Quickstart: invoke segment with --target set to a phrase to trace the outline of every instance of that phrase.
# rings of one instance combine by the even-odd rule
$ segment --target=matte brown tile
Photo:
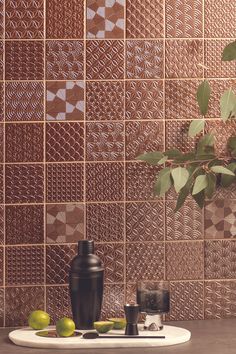
[[[97,244],[95,247],[95,252],[97,256],[101,259],[105,269],[104,278],[105,283],[119,283],[124,282],[124,244],[114,243],[110,243],[108,244]]]
[[[0,164],[0,203],[3,203],[4,199],[4,195],[3,180],[3,165]]]
[[[3,327],[4,323],[4,319],[5,305],[4,294],[5,290],[2,288],[0,288],[0,326]]]
[[[3,247],[1,245],[0,250],[0,286],[3,286],[4,282],[4,277],[6,277],[6,275],[4,273],[5,266],[6,262],[4,258],[5,258],[4,253]]]
[[[6,60],[6,57],[5,60],[3,63],[4,54],[4,50],[6,52],[6,49],[3,49],[7,47],[5,46],[4,48],[4,44],[3,41],[0,41],[0,80],[2,80],[5,78],[3,77],[4,73],[3,75],[4,69],[4,64]],[[5,67],[6,69],[6,64]],[[5,55],[6,56],[6,54]]]
[[[102,308],[101,317],[102,320],[106,320],[108,318],[120,317],[120,318],[124,317],[124,309],[123,311],[125,301],[124,284],[105,284],[104,291],[104,296],[103,294],[104,299]]]
[[[0,38],[3,38],[4,36],[4,0],[0,0]]]
[[[0,163],[3,163],[4,161],[4,126],[1,122],[0,124]]]
[[[207,121],[205,128],[206,133],[211,133],[214,135],[215,139],[215,149],[217,153],[221,156],[226,156],[230,154],[227,147],[227,142],[230,136],[231,137],[232,137],[236,135],[236,123],[233,119],[226,124],[222,121]]]
[[[216,189],[215,194],[214,194],[212,199],[214,200],[223,199],[235,199],[236,188],[236,184],[233,184],[227,188],[224,188],[220,186]]]
[[[2,206],[0,206],[0,245],[3,245],[4,243],[4,207]]]
[[[61,286],[47,286],[46,289],[46,311],[50,314],[51,322],[50,324],[56,324],[56,321],[64,317],[67,317],[72,318],[71,307],[70,299],[69,294],[69,290],[68,286],[64,286],[60,285]]]
[[[188,135],[188,131],[190,123],[190,121],[169,121],[165,123],[166,127],[165,128],[165,138],[166,150],[176,148],[174,149],[178,149],[183,152],[188,152],[195,149],[196,144],[199,139],[200,138],[190,138]]]
[[[222,80],[216,79],[209,79],[209,84],[211,88],[211,96],[209,102],[207,117],[214,118],[219,118],[221,115],[219,102],[221,97],[226,90],[231,87],[234,91],[236,88],[236,84],[235,80],[231,79],[226,79]]]
[[[4,105],[6,105],[6,102],[4,94],[4,84],[2,83],[0,83],[0,121],[3,121],[4,119]],[[6,106],[5,109],[6,111]]]

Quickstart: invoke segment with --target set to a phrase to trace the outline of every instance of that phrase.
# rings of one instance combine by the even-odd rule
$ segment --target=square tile
[[[124,38],[124,10],[125,0],[116,0],[112,1],[100,0],[87,0],[87,38]]]
[[[62,123],[52,122],[54,123],[46,123],[46,161],[50,162],[71,161],[83,161],[84,157],[84,124],[82,123],[74,122],[70,123],[66,122]]]
[[[86,42],[86,79],[123,79],[124,75],[124,41],[120,40],[90,40]]]
[[[84,206],[81,204],[51,204],[46,206],[47,210],[46,225],[46,239],[47,243],[61,243],[66,242],[71,243],[76,242],[84,238]]]
[[[84,46],[83,41],[76,40],[72,41],[47,41],[46,46],[46,78],[49,80],[79,80],[83,79],[84,73]]]
[[[69,121],[80,120],[84,120],[84,85],[83,81],[69,81],[65,82],[59,81],[53,81],[51,82],[47,82],[47,87],[46,110],[46,119],[54,121],[63,121],[67,120]]]
[[[4,207],[2,206],[0,206],[0,245],[3,245],[4,243]]]
[[[9,41],[5,43],[5,80],[43,80],[44,76],[44,46],[43,41]]]
[[[0,124],[0,163],[3,163],[4,161],[4,126],[1,122]]]
[[[84,179],[83,164],[78,164],[72,163],[70,164],[48,164],[46,167],[47,191],[46,192],[47,198],[47,202],[53,203],[60,202],[76,202],[83,201],[84,195],[84,186],[83,188]]]
[[[223,199],[231,199],[235,200],[236,190],[236,185],[235,183],[233,184],[227,188],[224,188],[220,186],[216,189],[215,194],[214,194],[212,199],[214,200]]]
[[[0,83],[0,121],[3,121],[4,119],[4,106],[7,106],[6,105],[6,101],[5,97],[4,88],[4,84],[2,83]],[[6,109],[6,107],[5,107],[5,111]],[[5,84],[6,86],[6,83]]]
[[[0,164],[0,203],[3,203],[4,201],[4,196],[3,181],[3,165]]]
[[[219,102],[221,97],[225,91],[231,87],[235,92],[236,87],[236,83],[234,79],[209,79],[209,84],[211,88],[211,96],[209,102],[207,117],[212,118],[219,118],[221,115]]]
[[[163,78],[163,41],[161,40],[150,41],[136,40],[130,40],[126,42],[126,78],[131,79],[150,79]]]
[[[5,60],[3,63],[4,57],[4,51],[5,49],[5,57],[6,55],[6,50],[5,48],[4,50],[4,45],[3,41],[0,41],[0,80],[3,80],[4,79],[3,75],[5,74],[3,74],[4,68],[4,63],[6,62],[6,58]],[[6,48],[6,44],[5,47]],[[6,65],[5,66],[6,68]]]
[[[195,149],[196,143],[198,139],[199,138],[190,138],[188,135],[188,131],[190,123],[190,121],[169,121],[165,123],[166,127],[165,132],[165,138],[166,150],[175,148],[185,153]]]
[[[6,276],[4,273],[5,266],[6,262],[4,258],[5,258],[3,248],[1,245],[0,250],[0,286],[3,286],[4,281],[4,277]]]
[[[124,122],[110,122],[106,123],[102,122],[90,122],[86,124],[86,160],[93,161],[109,161],[122,160],[124,157]]]
[[[125,299],[124,284],[105,284],[104,289],[104,293],[103,297],[104,299],[102,307],[101,318],[101,320],[105,320],[108,318],[120,317],[120,318],[124,317],[124,307]]]
[[[4,294],[5,292],[3,288],[0,288],[0,307],[1,305],[0,310],[0,326],[3,327],[4,323],[4,317],[5,307],[5,303]]]
[[[114,243],[108,243],[106,244],[97,244],[95,247],[95,251],[96,255],[100,258],[104,266],[105,271],[104,276],[104,282],[107,283],[119,283],[124,282],[124,244]]]
[[[4,36],[4,0],[0,0],[0,38],[3,38]]]
[[[205,132],[209,133],[210,131],[215,137],[215,149],[217,153],[221,156],[229,156],[230,154],[227,147],[228,138],[236,135],[236,124],[235,120],[228,121],[226,125],[223,121],[207,121],[206,124],[205,128]]]
[[[56,321],[63,317],[67,317],[72,318],[71,307],[71,305],[69,293],[69,287],[60,285],[61,286],[47,286],[46,289],[46,311],[50,314],[51,322],[50,324],[56,324]]]

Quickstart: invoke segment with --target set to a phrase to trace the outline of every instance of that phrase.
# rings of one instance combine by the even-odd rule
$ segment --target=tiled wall
[[[200,117],[195,98],[196,87],[204,76],[209,77],[214,92],[210,107],[206,130],[213,129],[217,136],[217,148],[224,153],[224,142],[227,136],[236,132],[236,123],[223,127],[219,120],[218,98],[226,86],[236,86],[236,67],[234,63],[220,63],[220,56],[222,48],[236,36],[236,0],[87,0],[87,4],[82,0],[0,0],[0,21],[1,27],[0,56],[0,243],[0,326],[24,325],[30,309],[45,308],[54,319],[70,313],[67,285],[68,265],[75,252],[77,241],[85,237],[95,240],[97,253],[103,259],[106,269],[106,280],[103,316],[119,316],[124,302],[134,297],[136,279],[165,280],[170,280],[171,298],[171,310],[168,319],[198,319],[236,316],[236,239],[236,202],[236,186],[226,191],[219,190],[213,200],[206,203],[205,211],[201,211],[190,199],[177,215],[173,212],[176,195],[170,192],[165,200],[152,198],[152,184],[157,169],[135,161],[135,157],[143,151],[175,147],[186,151],[195,145],[187,136],[188,120]]]

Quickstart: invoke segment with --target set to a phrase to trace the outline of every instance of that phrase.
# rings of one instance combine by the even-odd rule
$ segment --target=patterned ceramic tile
[[[84,155],[84,124],[76,122],[70,123],[66,122],[62,123],[57,123],[47,123],[46,128],[46,159],[48,162],[71,161],[83,161]]]
[[[11,287],[5,289],[5,316],[6,326],[9,327],[20,326],[24,326],[28,325],[27,319],[30,313],[36,309],[44,309],[44,287]]]
[[[0,206],[0,243],[1,245],[4,244],[4,207],[2,206]]]
[[[107,204],[101,203],[103,204],[88,204],[86,207],[86,235],[88,239],[92,239],[98,242],[118,242],[124,240],[124,205],[121,203],[111,203]]]
[[[218,186],[212,199],[216,200],[221,199],[234,199],[235,201],[236,189],[236,185],[235,183],[230,186],[231,187],[225,188]]]
[[[0,203],[3,203],[4,198],[2,197],[4,197],[3,182],[3,165],[0,165]]]
[[[106,123],[100,122],[91,122],[86,124],[86,159],[92,161],[99,161],[122,160],[124,157],[124,123],[122,122],[117,123],[113,122]]]
[[[81,204],[51,204],[47,206],[46,231],[46,237],[47,243],[54,243],[67,242],[71,243],[76,242],[84,238],[84,206]]]
[[[132,160],[141,154],[147,151],[154,151],[158,150],[162,151],[164,148],[164,126],[162,122],[136,122],[126,122],[126,160]]]
[[[125,0],[115,0],[111,1],[101,0],[87,0],[87,38],[124,38],[124,8]]]
[[[2,290],[0,287],[0,326],[3,327],[4,321],[5,303],[4,296],[4,291],[3,287]]]
[[[131,0],[127,0],[126,9],[127,7],[126,20],[127,18],[126,30],[127,38],[156,38],[163,37],[164,30],[163,25],[164,17],[163,19],[164,10],[163,1],[156,0],[152,1],[148,0],[136,0],[135,2]]]
[[[83,33],[84,23],[83,14],[84,0],[64,0],[63,2],[59,2],[56,0],[51,0],[46,2],[46,16],[47,20],[46,25],[46,32],[47,38],[64,39],[76,39],[83,38]]]
[[[180,38],[193,37],[202,37],[203,31],[203,9],[202,0],[170,0],[166,0],[166,33],[167,37],[176,37]]]
[[[131,40],[127,41],[127,45],[126,52],[127,50],[126,63],[126,77],[130,79],[148,79],[163,78],[163,41],[159,40],[151,41]]]
[[[5,80],[42,80],[44,77],[44,46],[42,41],[7,41],[5,44]]]
[[[3,163],[4,161],[4,126],[1,122],[0,124],[0,163]]]
[[[12,245],[17,244],[39,244],[44,242],[44,210],[43,205],[32,205],[28,206],[5,206],[6,238],[6,244]]]
[[[44,179],[44,170],[43,165],[32,165],[28,164],[26,165],[6,165],[6,173],[5,175],[6,183],[5,193],[6,203],[26,203],[43,202],[44,188],[43,189]]]
[[[86,167],[86,201],[118,201],[124,199],[124,168],[123,163],[88,163]]]
[[[5,100],[5,107],[6,105],[6,100],[4,94],[4,84],[2,83],[0,83],[0,121],[3,121],[4,119],[4,98]],[[6,111],[6,106],[5,109]]]
[[[229,138],[236,135],[236,122],[233,120],[229,122],[228,121],[227,126],[224,122],[220,121],[208,121],[206,125],[205,130],[207,132],[211,132],[215,137],[215,147],[218,154],[222,156],[229,155],[229,153],[227,147],[227,142]]]
[[[166,264],[167,280],[187,280],[202,279],[204,271],[203,268],[203,242],[185,241],[187,242],[171,242],[167,243],[166,248]]]
[[[23,38],[26,39],[30,39],[43,38],[44,24],[44,0],[32,0],[28,1],[20,0],[6,0],[5,5],[5,29],[6,33],[5,35],[7,39],[11,38],[15,39],[19,39]]]
[[[59,81],[55,81],[53,82],[47,82],[47,101],[46,106],[47,120],[56,120],[61,121],[68,120],[72,121],[77,120],[84,120],[84,83],[81,81],[69,81],[65,82]]]
[[[46,169],[47,173],[47,202],[55,203],[56,202],[70,202],[83,201],[83,164],[49,164]]]
[[[4,274],[4,272],[6,261],[4,263],[4,256],[3,247],[0,247],[0,286],[2,286],[4,281],[4,276],[6,277],[6,272],[5,275]]]
[[[78,80],[83,79],[83,52],[84,50],[82,41],[76,40],[78,41],[47,41],[46,46],[46,76],[48,80]]]
[[[44,86],[42,82],[7,82],[5,88],[5,117],[6,121],[35,121],[44,120]]]
[[[3,64],[4,50],[3,41],[0,41],[0,80],[3,80],[4,79],[3,75],[3,71],[4,63]],[[6,64],[5,67],[6,69]],[[5,47],[6,49],[6,46]],[[6,53],[6,50],[5,51]],[[6,57],[6,54],[5,55]]]
[[[86,52],[86,73],[87,79],[122,79],[124,76],[124,42],[121,40],[101,40],[97,41],[93,40],[94,41],[87,41]]]
[[[6,285],[16,285],[43,284],[44,280],[44,251],[43,246],[22,246],[20,247],[6,247],[6,281]]]
[[[0,38],[3,38],[4,36],[4,0],[0,0]]]
[[[106,284],[104,288],[104,296],[103,294],[104,299],[102,309],[101,318],[102,320],[106,320],[108,318],[120,317],[124,317],[124,313],[123,309],[125,301],[124,286],[124,284]]]
[[[170,122],[166,122],[166,150],[169,149],[175,148],[180,150],[183,152],[189,152],[189,151],[194,149],[196,144],[197,139],[193,139],[188,137],[188,130],[190,122],[186,121],[168,121]]]
[[[51,320],[51,324],[55,324],[57,320],[58,320],[63,317],[67,317],[72,318],[71,307],[69,292],[69,290],[68,286],[64,286],[60,285],[61,286],[47,286],[46,289],[46,310],[50,315]]]
[[[86,120],[123,120],[124,116],[124,86],[123,82],[119,81],[105,81],[100,82],[86,82]]]

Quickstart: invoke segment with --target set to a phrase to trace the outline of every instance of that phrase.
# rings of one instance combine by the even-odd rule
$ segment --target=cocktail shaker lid
[[[92,254],[94,254],[94,241],[92,240],[82,240],[78,241],[78,254],[82,256]]]

